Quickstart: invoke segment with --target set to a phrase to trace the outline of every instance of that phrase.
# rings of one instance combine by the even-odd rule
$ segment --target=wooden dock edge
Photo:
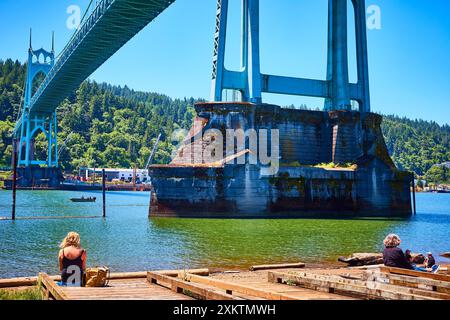
[[[430,300],[445,299],[446,295],[435,292],[429,292],[425,290],[409,288],[374,282],[370,282],[359,280],[353,280],[347,279],[337,276],[321,275],[304,272],[296,274],[270,271],[268,275],[269,282],[276,283],[292,283],[298,286],[319,291],[369,299],[396,300]]]
[[[299,262],[297,263],[278,264],[258,265],[252,266],[248,269],[251,271],[269,270],[278,269],[282,269],[301,268],[305,268],[305,263]]]
[[[165,286],[168,285],[170,289],[174,292],[181,294],[185,294],[189,292],[194,295],[206,300],[243,300],[240,298],[234,296],[230,294],[220,292],[216,290],[203,287],[193,283],[188,282],[184,280],[180,279],[176,276],[172,276],[163,274],[159,272],[147,272],[147,281],[152,284]]]

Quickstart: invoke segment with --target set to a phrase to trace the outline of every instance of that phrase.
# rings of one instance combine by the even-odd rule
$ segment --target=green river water
[[[57,264],[58,244],[69,231],[77,231],[81,236],[83,246],[88,250],[88,266],[107,265],[113,272],[124,271],[141,271],[155,269],[177,269],[202,267],[243,268],[253,264],[291,262],[335,262],[338,256],[358,252],[382,251],[382,241],[386,234],[392,232],[398,233],[403,240],[402,247],[418,252],[433,251],[436,257],[439,252],[450,251],[449,239],[450,231],[450,194],[417,194],[418,214],[408,219],[346,220],[301,219],[297,220],[235,220],[213,219],[148,219],[149,193],[133,192],[107,192],[107,219],[63,219],[0,221],[0,278],[35,275],[41,271],[51,274],[58,274]],[[101,215],[101,192],[34,191],[17,191],[17,217],[56,216],[84,216]],[[11,191],[0,191],[0,217],[9,217],[11,208]],[[83,196],[97,196],[97,203],[72,203],[68,199]]]

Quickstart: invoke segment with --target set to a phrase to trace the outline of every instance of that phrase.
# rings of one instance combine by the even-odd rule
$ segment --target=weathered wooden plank
[[[149,284],[146,278],[135,278],[131,279],[125,279],[111,280],[108,287],[96,288],[67,287],[63,287],[63,291],[67,296],[69,300],[189,300],[193,299],[185,295],[175,293],[169,289],[159,286]]]
[[[450,294],[450,282],[442,281],[426,278],[414,277],[395,274],[389,273],[383,273],[379,271],[367,271],[364,276],[364,280],[371,281],[376,281],[401,286],[411,287],[426,290],[434,291],[447,294]]]
[[[39,277],[17,277],[19,278],[1,279],[0,280],[0,288],[10,288],[26,286],[33,286],[37,284],[38,278]],[[49,278],[55,281],[60,281],[60,276],[49,276]]]
[[[202,268],[204,269],[196,269],[176,270],[168,270],[154,271],[152,272],[156,272],[160,274],[172,277],[176,277],[180,274],[182,273],[185,274],[192,274],[202,276],[209,276],[210,272],[210,270],[206,268]]]
[[[252,266],[248,269],[251,271],[265,270],[278,269],[300,268],[304,268],[305,267],[305,263],[299,262],[297,263],[275,264],[259,265]]]
[[[333,293],[344,294],[349,294],[352,296],[358,296],[373,299],[413,300],[433,300],[437,299],[429,296],[416,294],[419,290],[408,288],[403,288],[395,286],[382,284],[374,282],[366,282],[358,280],[351,280],[338,277],[304,273],[295,274],[291,274],[276,272],[269,272],[269,282],[281,283],[285,281],[294,283],[301,286],[311,289]]]
[[[212,300],[241,300],[240,298],[232,296],[231,294],[224,293],[216,291],[216,290],[204,287],[179,279],[175,277],[164,275],[158,272],[148,272],[147,277],[148,281],[153,284],[157,284],[161,282],[169,283],[172,291],[179,293],[183,293],[187,290],[194,294],[199,296],[203,299]]]
[[[398,268],[388,267],[380,267],[380,271],[384,273],[389,273],[402,275],[414,277],[427,278],[442,281],[450,282],[450,275],[437,274],[431,273],[412,270]]]
[[[18,278],[0,279],[0,288],[11,288],[25,286],[33,286],[37,284],[38,277],[16,277]],[[147,270],[142,272],[124,272],[110,273],[108,277],[109,280],[117,280],[140,279],[146,279],[147,275]],[[193,269],[184,271],[183,272],[194,274],[209,276],[209,269]],[[177,276],[180,270],[163,270],[157,272],[171,276]],[[49,278],[55,281],[59,281],[62,279],[58,274],[53,276],[49,276]]]
[[[44,294],[47,299],[51,298],[50,297],[50,296],[57,300],[67,300],[67,296],[66,295],[61,288],[55,282],[55,281],[50,278],[47,274],[43,273],[39,273],[39,277],[38,281],[41,285],[44,290]]]
[[[238,284],[224,281],[216,279],[188,274],[185,280],[189,281],[199,283],[216,287],[225,290],[229,294],[234,294],[234,292],[238,292],[246,295],[253,296],[270,300],[297,300],[297,298],[289,295],[290,294],[281,294],[273,291],[269,291],[255,288],[247,285]]]

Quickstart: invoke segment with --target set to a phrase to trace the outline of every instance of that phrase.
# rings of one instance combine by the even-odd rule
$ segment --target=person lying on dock
[[[87,255],[86,250],[81,248],[80,239],[80,235],[75,232],[69,232],[60,245],[61,250],[59,252],[59,267],[61,274],[61,282],[58,283],[58,285],[63,286],[83,286],[83,276],[86,270],[86,265]]]
[[[412,264],[414,270],[419,271],[428,272],[437,273],[440,267],[440,265],[436,265],[435,260],[431,252],[428,252],[424,264],[420,266],[418,265]]]

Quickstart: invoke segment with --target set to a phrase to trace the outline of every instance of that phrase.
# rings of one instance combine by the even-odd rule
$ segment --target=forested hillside
[[[171,140],[173,130],[181,128],[188,129],[193,121],[194,111],[193,106],[196,100],[192,99],[172,99],[162,94],[138,92],[125,88],[85,81],[79,89],[66,99],[58,108],[59,130],[58,136],[60,145],[66,144],[61,153],[60,161],[63,168],[70,171],[75,170],[81,166],[114,167],[130,167],[134,166],[143,167],[147,160],[158,135],[162,134],[161,143],[154,160],[157,163],[169,162],[174,146]],[[20,63],[7,60],[4,62],[0,61],[0,166],[9,166],[11,159],[11,143],[10,134],[15,120],[22,93],[24,68]],[[37,158],[44,159],[46,150],[45,140],[42,134],[37,137],[36,148]]]
[[[156,163],[168,162],[174,147],[171,139],[173,131],[180,128],[188,129],[193,121],[195,99],[172,99],[162,94],[137,92],[126,87],[122,88],[115,86],[85,81],[80,88],[65,100],[58,109],[59,129],[59,140],[61,145],[67,138],[66,147],[62,150],[60,159],[63,168],[71,172],[81,166],[116,167],[144,166],[159,133],[162,133],[162,142],[155,158]],[[433,166],[450,160],[450,127],[422,120],[411,120],[394,116],[385,116],[383,126],[383,130],[390,153],[399,168],[412,171],[421,176],[425,175]],[[17,61],[0,61],[0,166],[9,166],[11,159],[11,144],[10,135],[20,102],[23,88],[25,67]],[[37,151],[38,157],[44,158],[46,149],[43,136],[37,137]],[[439,169],[433,167],[433,175]]]

